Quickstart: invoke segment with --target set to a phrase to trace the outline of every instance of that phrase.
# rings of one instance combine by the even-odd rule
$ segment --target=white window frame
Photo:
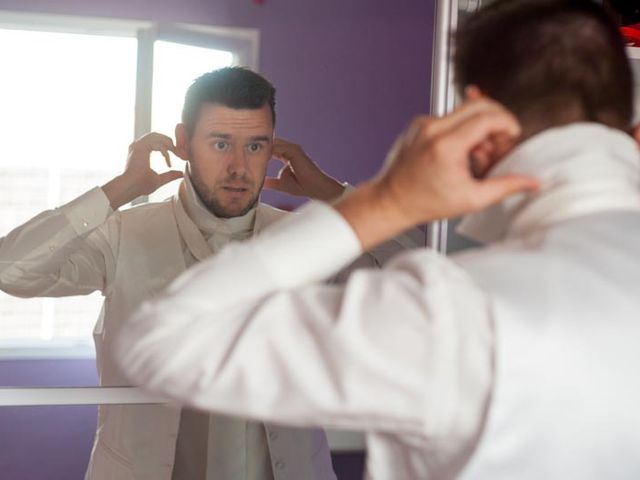
[[[172,404],[162,396],[150,394],[136,387],[75,387],[53,388],[21,388],[0,388],[0,407],[64,406],[130,404],[140,405],[145,404]],[[365,436],[361,432],[338,430],[326,430],[329,444],[332,451],[337,452],[358,452],[366,449]]]

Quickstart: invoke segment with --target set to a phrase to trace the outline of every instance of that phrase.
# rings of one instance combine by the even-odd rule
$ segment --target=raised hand
[[[345,187],[339,182],[322,171],[304,151],[299,145],[277,138],[273,144],[273,158],[284,164],[277,177],[267,177],[264,184],[264,188],[283,192],[298,196],[302,196],[327,201],[335,199],[343,193]]]
[[[142,195],[149,195],[165,184],[182,177],[183,173],[178,170],[172,170],[159,174],[150,167],[150,156],[152,151],[159,151],[164,157],[168,167],[172,167],[168,152],[176,153],[173,141],[170,137],[153,132],[143,136],[131,144],[124,173],[102,187],[114,210]]]
[[[505,144],[515,145],[520,134],[520,127],[515,117],[496,102],[485,99],[469,101],[449,115],[441,118],[417,117],[399,137],[389,153],[385,166],[376,178],[368,182],[351,195],[334,205],[352,226],[366,249],[389,238],[410,227],[438,219],[455,217],[485,208],[515,193],[538,188],[538,182],[533,178],[514,175],[482,179],[478,173],[486,173],[488,158],[497,159],[497,152],[506,153]],[[494,138],[499,139],[491,149],[491,155],[479,155],[482,160],[480,168],[471,168],[479,146],[491,143]]]

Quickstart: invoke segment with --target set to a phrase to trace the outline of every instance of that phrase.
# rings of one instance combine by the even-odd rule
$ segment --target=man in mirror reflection
[[[246,240],[288,213],[258,201],[263,187],[326,201],[341,197],[346,186],[323,172],[298,146],[274,137],[275,113],[275,89],[265,78],[245,68],[232,67],[207,73],[193,82],[186,95],[181,122],[175,128],[175,142],[166,135],[151,132],[131,144],[125,171],[103,186],[95,188],[59,208],[41,213],[0,240],[0,289],[20,297],[53,297],[88,294],[97,290],[106,297],[94,333],[98,373],[101,386],[123,386],[129,384],[114,361],[113,343],[124,320],[145,300],[156,295],[186,269],[220,251],[227,243]],[[335,479],[326,437],[322,430],[290,428],[210,414],[171,405],[100,405],[97,432],[86,476],[87,480],[231,480]],[[135,199],[151,194],[164,184],[182,178],[178,193],[171,200],[120,210]],[[177,169],[158,174],[150,167],[151,152],[161,152],[170,167],[169,151],[187,162],[185,173]],[[392,242],[351,266],[376,266],[402,247]],[[266,178],[267,164],[273,157],[284,164],[277,177]],[[334,279],[339,280],[349,274],[346,269]],[[252,266],[245,275],[254,275]],[[284,337],[294,341],[285,331]]]
[[[204,409],[299,426],[317,424],[367,432],[367,479],[640,479],[640,315],[640,153],[631,132],[633,95],[631,70],[617,25],[596,2],[585,0],[497,0],[468,19],[456,34],[456,82],[466,99],[454,112],[441,118],[417,117],[396,141],[380,174],[330,205],[317,201],[250,242],[234,245],[190,271],[142,308],[124,327],[117,356],[133,381],[180,402]],[[460,228],[485,246],[447,258],[427,249],[407,251],[381,270],[359,270],[343,285],[326,285],[322,281],[369,248],[415,224],[467,214]],[[287,332],[298,340],[288,343],[281,332]]]

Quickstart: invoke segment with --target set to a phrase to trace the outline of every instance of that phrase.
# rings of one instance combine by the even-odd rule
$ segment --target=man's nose
[[[241,176],[246,172],[247,168],[247,159],[244,153],[243,149],[234,148],[230,154],[228,158],[227,169],[228,175]]]

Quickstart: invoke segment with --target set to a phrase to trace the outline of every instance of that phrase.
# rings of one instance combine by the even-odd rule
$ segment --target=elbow
[[[33,284],[28,286],[24,284],[25,278],[20,276],[12,275],[5,271],[0,273],[0,291],[12,296],[23,298],[31,298],[37,296],[37,292],[34,292]]]
[[[123,325],[114,345],[115,358],[120,370],[132,384],[182,403],[188,403],[213,381],[224,357],[215,347],[210,337],[204,332],[195,333],[188,322],[191,317],[178,306],[170,305],[165,302],[159,301],[146,303]]]
[[[22,269],[13,267],[0,272],[0,290],[12,296],[23,298],[29,298],[51,296],[51,292],[52,286],[56,284],[58,278],[51,278],[47,276],[31,274]]]

